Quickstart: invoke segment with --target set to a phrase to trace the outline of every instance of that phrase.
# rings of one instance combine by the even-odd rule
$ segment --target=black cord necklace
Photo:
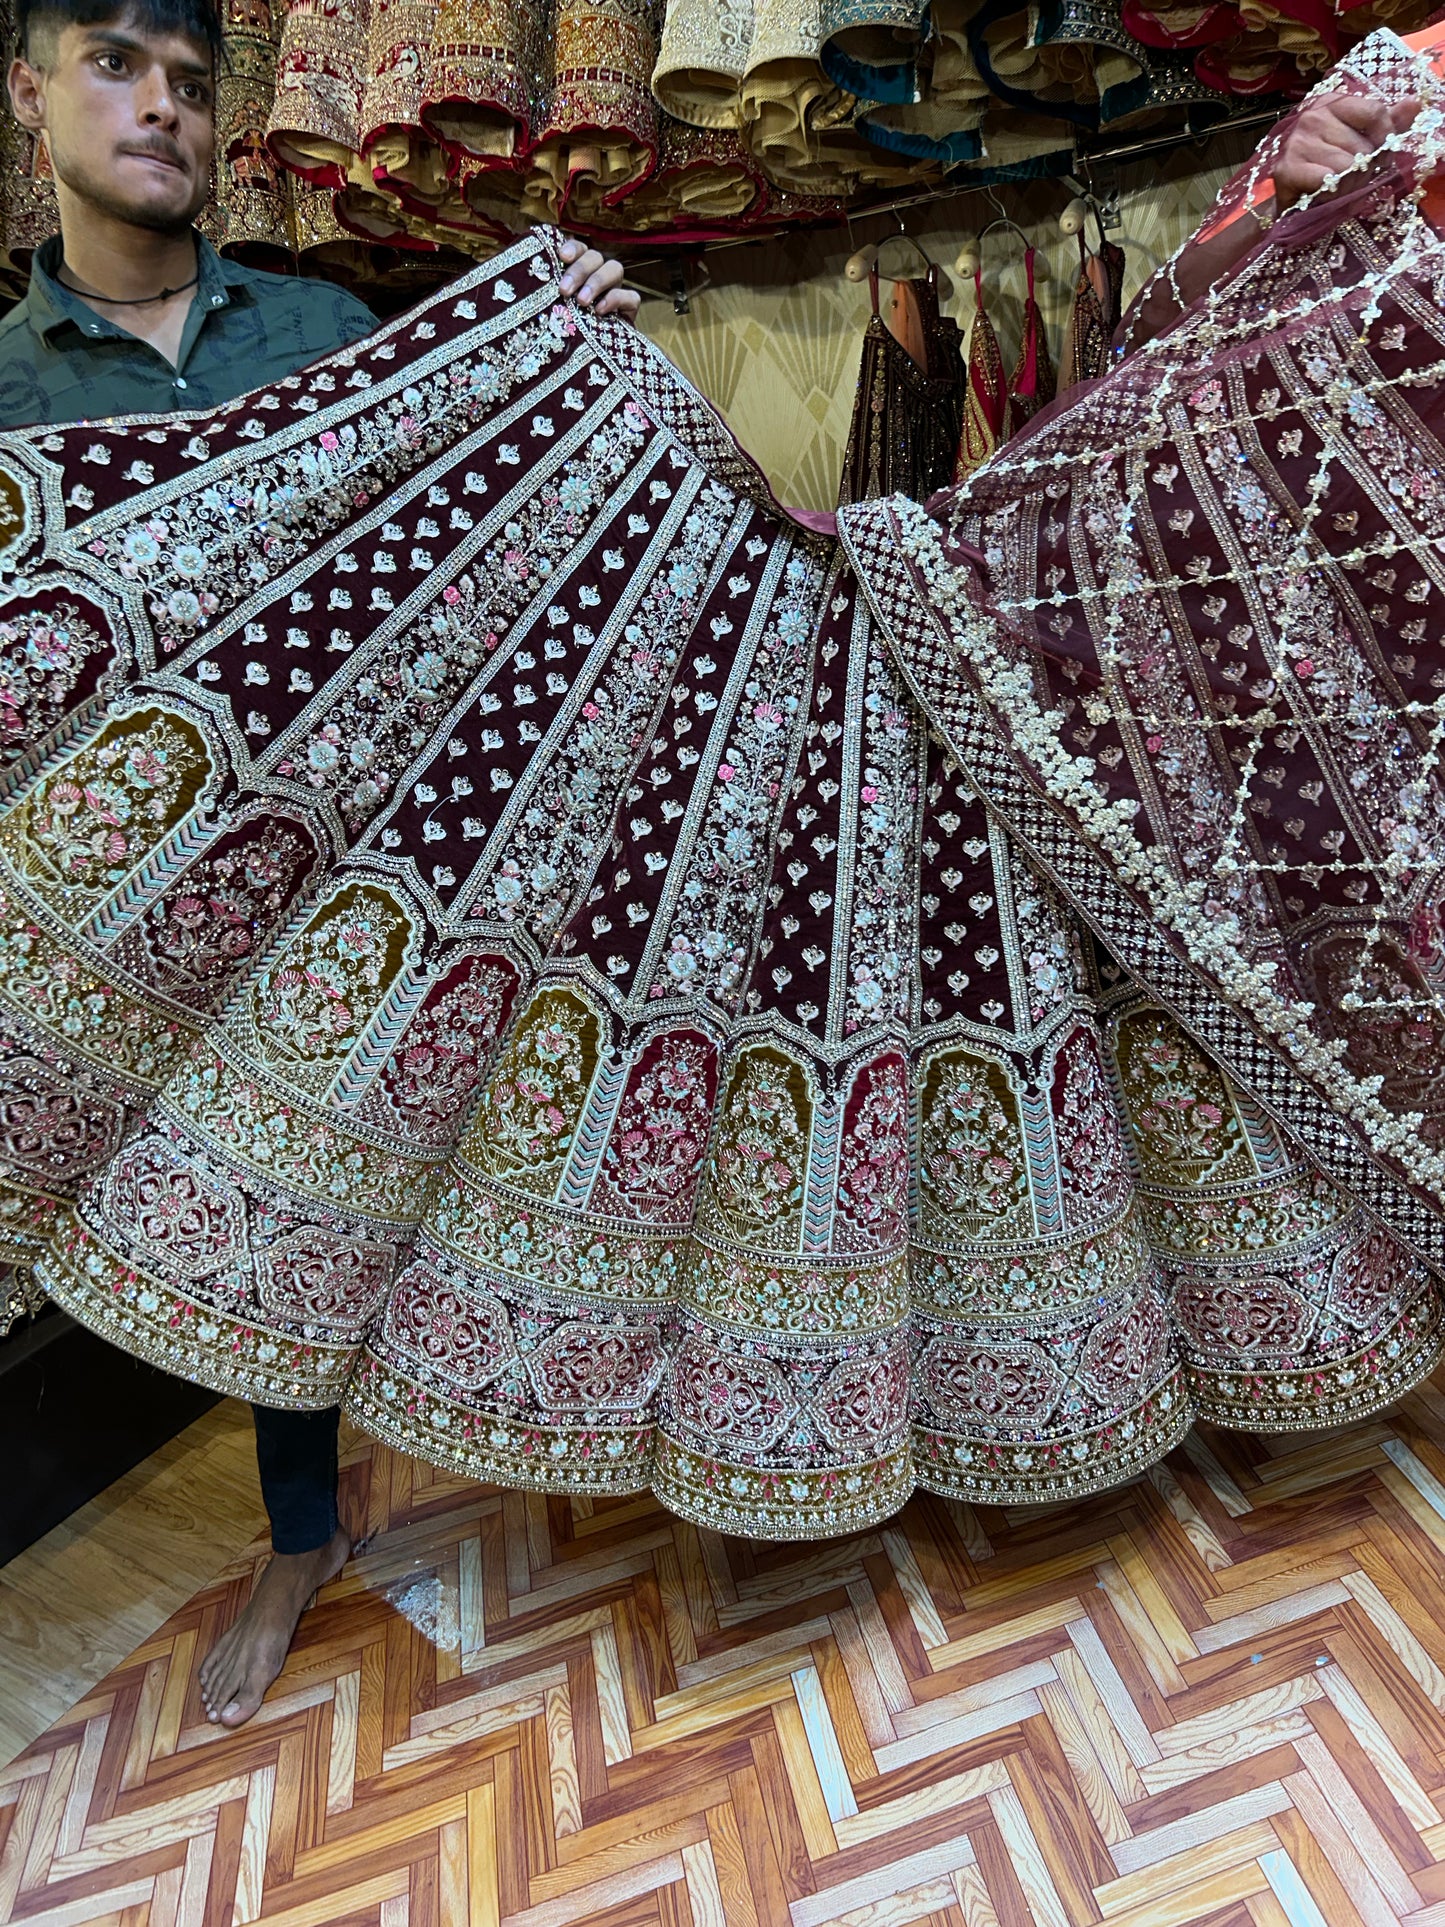
[[[80,295],[82,299],[107,305],[126,306],[149,305],[167,300],[178,294],[196,286],[200,277],[200,268],[198,264],[196,273],[187,281],[173,288],[163,288],[159,293],[140,298],[113,298],[94,293],[87,293],[69,283],[62,280],[61,285]],[[57,266],[63,271],[67,265],[63,259]]]

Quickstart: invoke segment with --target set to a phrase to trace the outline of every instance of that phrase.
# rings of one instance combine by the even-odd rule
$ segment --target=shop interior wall
[[[853,249],[897,230],[894,217],[876,215],[845,228],[776,238],[745,246],[712,250],[689,268],[690,312],[678,316],[665,293],[644,302],[640,324],[705,396],[718,407],[784,503],[813,510],[833,507],[853,405],[863,331],[869,314],[868,287],[847,280],[843,267]],[[1121,227],[1110,235],[1127,253],[1125,301],[1198,225],[1220,188],[1252,144],[1235,134],[1122,167],[1116,173]],[[1037,296],[1056,360],[1078,268],[1078,245],[1059,234],[1058,219],[1073,193],[1062,181],[1044,181],[1001,189],[998,198],[1037,248]],[[945,308],[967,328],[974,306],[973,290],[952,273],[961,243],[998,215],[988,196],[975,190],[906,213],[906,230],[950,279]],[[1009,366],[1017,350],[1024,290],[1024,244],[1016,234],[999,228],[984,241],[984,295]],[[654,267],[638,277],[661,288],[667,275]]]

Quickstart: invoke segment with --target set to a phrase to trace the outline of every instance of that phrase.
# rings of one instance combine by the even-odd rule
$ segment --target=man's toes
[[[201,1696],[210,1719],[214,1721],[219,1718],[223,1709],[233,1700],[242,1684],[244,1675],[236,1663],[233,1651],[227,1646],[218,1646],[207,1657],[202,1667],[200,1677]]]
[[[232,1695],[220,1711],[219,1718],[221,1724],[228,1728],[239,1727],[251,1719],[259,1709],[274,1675],[269,1669],[264,1668],[252,1673],[237,1685]]]

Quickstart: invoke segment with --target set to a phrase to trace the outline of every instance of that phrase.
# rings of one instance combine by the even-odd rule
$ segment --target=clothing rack
[[[1280,103],[1223,120],[1201,131],[1178,131],[1100,147],[1079,146],[1076,151],[1074,175],[1052,177],[1095,200],[1093,170],[1120,167],[1192,145],[1201,148],[1222,136],[1266,130],[1287,110],[1287,103]],[[639,269],[662,267],[669,269],[669,286],[665,289],[648,288],[649,293],[670,293],[679,312],[685,312],[689,295],[703,290],[686,286],[685,262],[702,262],[710,255],[763,244],[778,237],[772,232],[669,248],[667,252],[626,259],[629,278]],[[848,226],[881,215],[893,215],[1014,184],[961,180],[849,209],[844,217]]]

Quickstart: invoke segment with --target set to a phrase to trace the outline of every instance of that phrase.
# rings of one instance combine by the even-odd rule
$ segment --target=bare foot
[[[317,1590],[344,1568],[353,1543],[341,1527],[323,1547],[300,1555],[272,1555],[244,1611],[205,1657],[200,1673],[201,1694],[209,1720],[229,1728],[241,1726],[255,1714],[284,1664],[300,1617]]]

